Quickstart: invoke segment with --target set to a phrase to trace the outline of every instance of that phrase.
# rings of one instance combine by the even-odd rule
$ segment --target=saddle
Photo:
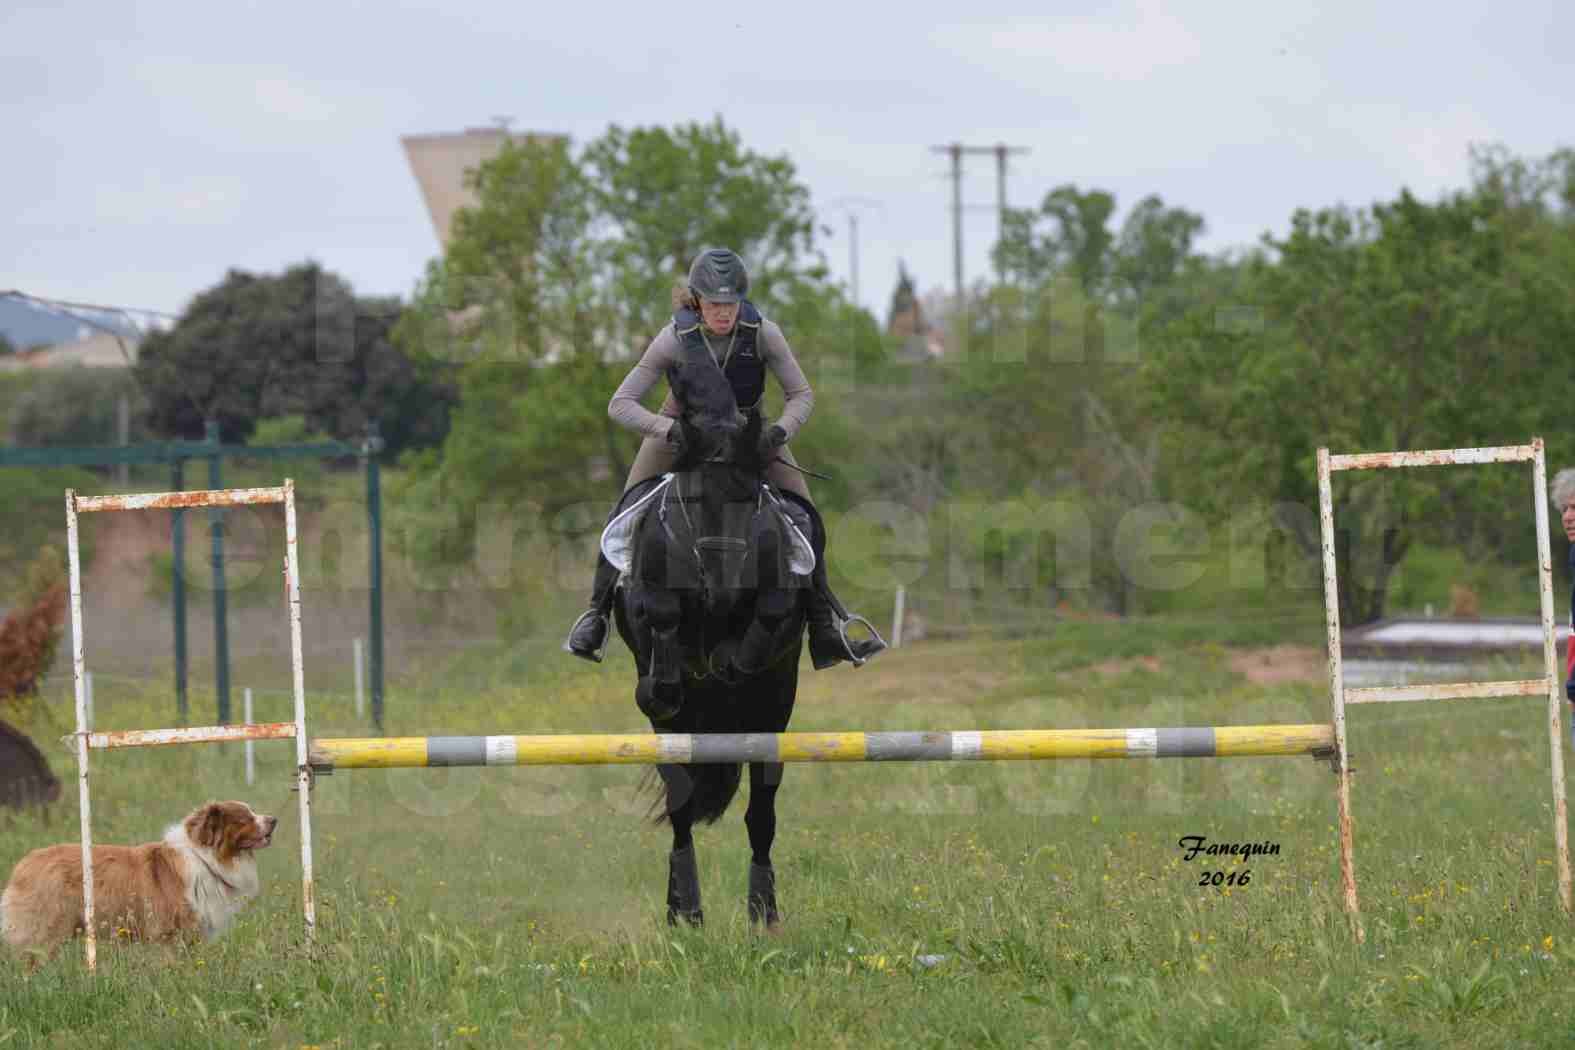
[[[604,529],[600,541],[601,552],[626,577],[631,573],[638,529],[648,513],[654,510],[665,515],[682,516],[685,497],[676,491],[676,474],[665,474],[652,488],[614,516]],[[811,527],[806,512],[781,496],[767,484],[760,485],[761,509],[779,516],[785,541],[787,566],[790,572],[806,577],[814,572],[816,557],[808,536]],[[750,552],[753,517],[740,516],[737,522],[730,522],[725,534],[692,534],[690,538],[697,556],[715,558],[728,566],[742,566]],[[734,572],[724,571],[724,576],[733,577]]]

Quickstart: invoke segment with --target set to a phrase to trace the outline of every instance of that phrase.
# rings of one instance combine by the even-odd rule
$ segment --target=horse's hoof
[[[652,722],[663,722],[671,720],[680,711],[682,704],[681,686],[659,684],[650,675],[639,679],[636,690],[636,701],[639,708]]]
[[[692,927],[701,927],[704,923],[700,887],[694,849],[692,845],[682,849],[672,851],[669,856],[669,875],[667,901],[667,921],[670,926],[678,926],[680,921]]]
[[[698,908],[691,910],[683,911],[669,907],[667,914],[667,921],[669,926],[676,927],[680,925],[680,921],[689,927],[700,928],[704,926],[703,910]]]
[[[747,907],[751,927],[770,933],[777,933],[782,922],[776,899],[774,869],[769,866],[761,866],[751,862],[749,872]]]

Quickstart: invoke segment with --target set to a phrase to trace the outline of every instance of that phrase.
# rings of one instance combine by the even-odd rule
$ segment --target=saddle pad
[[[600,539],[601,552],[623,574],[631,573],[636,530],[646,508],[672,483],[673,475],[669,474],[647,493],[612,519],[605,528]]]
[[[673,481],[674,476],[669,474],[649,492],[614,517],[605,528],[600,539],[601,552],[624,575],[631,573],[636,530],[645,511]],[[779,499],[766,487],[766,494],[786,527],[788,545],[788,567],[790,572],[804,576],[812,574],[816,565],[816,557],[812,545],[797,526]]]
[[[806,577],[813,573],[816,565],[816,558],[813,547],[800,530],[781,500],[767,487],[765,492],[787,528],[788,540],[788,567],[791,572]]]

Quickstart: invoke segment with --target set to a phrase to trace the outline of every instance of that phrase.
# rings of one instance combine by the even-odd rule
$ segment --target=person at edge
[[[1555,509],[1560,513],[1562,526],[1571,544],[1569,552],[1569,564],[1572,571],[1572,585],[1570,613],[1571,636],[1566,643],[1566,697],[1575,703],[1575,468],[1567,468],[1556,473],[1550,488],[1550,499]]]
[[[727,248],[704,250],[692,263],[686,285],[675,289],[673,319],[657,335],[610,399],[608,414],[616,422],[645,436],[610,521],[643,483],[669,472],[682,451],[683,431],[678,419],[683,409],[670,391],[658,414],[648,411],[639,401],[685,354],[709,353],[732,386],[740,409],[752,415],[761,411],[767,367],[782,386],[786,401],[780,419],[761,429],[762,453],[775,455],[765,480],[806,513],[817,558],[806,612],[812,665],[819,671],[845,660],[859,666],[887,647],[873,629],[869,638],[850,638],[845,627],[854,618],[847,615],[829,588],[824,555],[826,530],[788,445],[810,416],[814,395],[779,326],[763,317],[746,296],[750,280],[741,257]],[[599,554],[588,608],[575,622],[563,647],[571,654],[599,663],[602,658],[618,570]]]

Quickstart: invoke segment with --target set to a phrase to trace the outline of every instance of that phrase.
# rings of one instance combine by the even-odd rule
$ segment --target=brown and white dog
[[[166,831],[162,841],[136,846],[93,846],[95,923],[99,937],[159,942],[209,940],[219,937],[260,890],[254,851],[270,845],[277,818],[256,813],[245,802],[209,802]],[[83,930],[82,857],[80,844],[48,846],[31,852],[17,864],[0,899],[0,934],[14,949],[32,956],[52,956],[62,943]]]

